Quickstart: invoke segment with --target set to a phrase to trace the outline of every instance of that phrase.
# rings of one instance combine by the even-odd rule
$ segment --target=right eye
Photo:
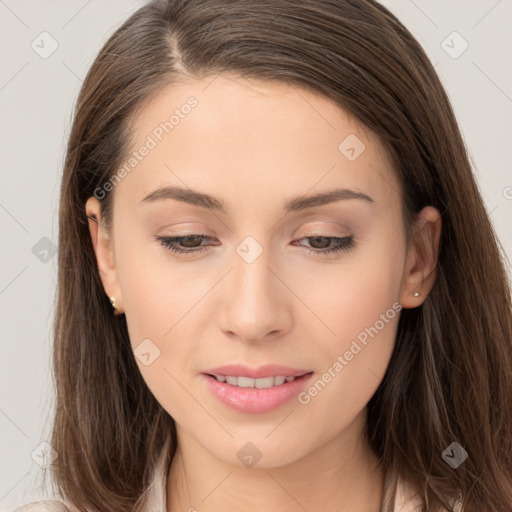
[[[193,234],[193,235],[169,237],[165,236],[157,236],[156,239],[167,249],[175,253],[181,253],[183,254],[203,252],[207,250],[207,246],[197,245],[197,242],[201,242],[202,239],[206,239],[211,240],[211,238],[203,234]],[[184,246],[177,245],[185,243]]]

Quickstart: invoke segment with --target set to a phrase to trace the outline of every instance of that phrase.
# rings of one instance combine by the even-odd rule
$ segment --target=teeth
[[[255,379],[244,377],[237,377],[239,378],[234,377],[234,379],[238,381],[237,385],[240,387],[250,388],[254,388],[255,384]]]
[[[254,387],[260,389],[266,389],[274,386],[279,384],[275,382],[276,377],[266,377],[268,378],[251,379],[249,380],[254,380]],[[239,377],[239,384],[240,386],[240,381],[243,377]]]
[[[284,384],[284,383],[293,381],[296,378],[292,376],[288,377],[280,376],[261,378],[257,379],[239,376],[231,376],[215,375],[214,377],[220,382],[227,382],[227,384],[244,388],[250,388],[265,389]]]

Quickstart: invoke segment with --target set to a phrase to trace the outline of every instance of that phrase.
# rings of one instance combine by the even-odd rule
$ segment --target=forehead
[[[399,189],[387,155],[377,136],[355,120],[328,98],[288,84],[248,79],[224,74],[198,79],[189,79],[169,86],[145,103],[134,118],[132,143],[126,161],[135,152],[129,174],[120,187],[139,201],[156,188],[165,184],[173,184],[213,193],[226,199],[227,207],[276,202],[282,204],[289,197],[343,187],[366,193],[379,202],[381,208],[392,199],[391,194]]]

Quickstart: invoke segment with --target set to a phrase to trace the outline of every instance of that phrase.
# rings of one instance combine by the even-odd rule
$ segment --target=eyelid
[[[307,231],[304,233],[300,233],[298,237],[293,238],[297,238],[318,237],[341,238],[348,237],[352,235],[352,233],[348,231],[342,233],[338,232],[322,230],[314,231]]]
[[[297,227],[294,229],[294,233],[298,232],[301,229],[307,229],[305,230],[313,229],[317,229],[323,232],[330,232],[333,230],[340,231],[338,230],[349,231],[349,229],[346,224],[347,218],[344,223],[341,219],[334,219],[332,215],[316,215],[309,218],[303,218],[297,219],[298,223]]]
[[[339,237],[323,235],[310,235],[301,237],[293,241],[292,245],[300,247],[313,255],[322,255],[326,257],[338,255],[342,251],[349,251],[355,246],[355,237],[350,235]],[[183,249],[176,245],[179,240],[186,239],[190,237],[211,240],[213,238],[197,232],[196,234],[170,237],[162,236],[156,236],[155,239],[169,251],[178,254],[182,254],[185,256],[192,256],[209,251],[209,245],[203,246],[199,246],[195,248]],[[322,238],[333,240],[338,240],[338,245],[328,249],[311,249],[306,246],[297,244],[300,240]],[[213,246],[218,245],[214,243]]]
[[[340,227],[337,229],[334,228],[316,227],[311,228],[307,227],[302,230],[298,230],[294,234],[293,238],[314,237],[319,236],[326,237],[341,238],[353,235],[352,231],[347,228],[342,228]]]

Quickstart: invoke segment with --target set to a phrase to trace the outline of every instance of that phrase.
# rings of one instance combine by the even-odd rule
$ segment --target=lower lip
[[[301,392],[312,377],[312,372],[280,385],[265,389],[249,388],[244,388],[217,381],[214,377],[204,374],[203,375],[210,390],[221,402],[237,411],[247,413],[264,413],[272,411],[280,407],[294,398]]]

